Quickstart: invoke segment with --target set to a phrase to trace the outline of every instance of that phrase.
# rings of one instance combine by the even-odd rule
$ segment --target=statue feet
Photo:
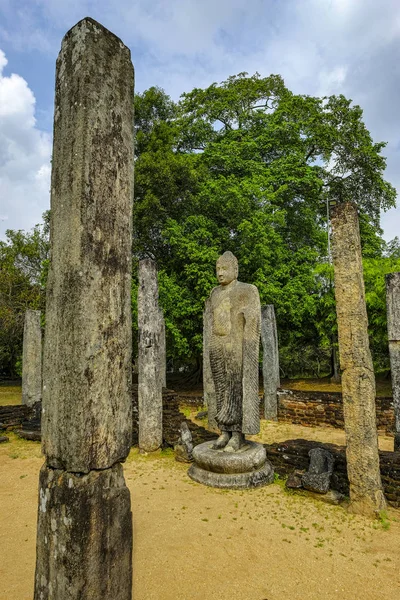
[[[245,439],[244,435],[240,432],[232,432],[232,435],[228,443],[225,445],[224,450],[226,452],[237,452],[245,443]]]
[[[228,443],[230,439],[230,433],[227,431],[223,431],[211,448],[216,449],[221,449],[225,448]]]

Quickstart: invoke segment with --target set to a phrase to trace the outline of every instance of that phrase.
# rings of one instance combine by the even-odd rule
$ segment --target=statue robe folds
[[[204,348],[206,365],[210,367],[211,375],[207,392],[208,416],[210,423],[216,423],[221,431],[238,431],[244,434],[254,435],[260,431],[259,401],[259,348],[261,313],[259,294],[255,286],[234,280],[229,285],[216,287],[212,290],[208,305],[209,317],[205,322],[205,341]]]

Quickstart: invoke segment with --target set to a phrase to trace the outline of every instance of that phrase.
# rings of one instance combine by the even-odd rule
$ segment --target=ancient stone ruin
[[[28,309],[25,314],[23,345],[22,374],[22,403],[28,406],[32,406],[37,402],[41,401],[42,395],[42,334],[40,321],[41,317],[40,311]]]
[[[236,257],[230,252],[225,252],[217,261],[217,277],[220,285],[213,289],[206,309],[205,326],[210,329],[205,332],[208,367],[211,377],[209,382],[214,388],[215,405],[208,405],[209,419],[216,422],[221,433],[215,442],[206,442],[195,447],[193,451],[194,464],[189,468],[189,474],[192,479],[210,486],[226,488],[240,488],[257,487],[271,482],[273,478],[273,469],[267,458],[263,445],[245,440],[245,434],[253,435],[258,433],[260,428],[260,418],[258,388],[258,364],[261,314],[259,295],[256,286],[238,282],[238,265]]]
[[[139,416],[139,447],[141,451],[151,452],[160,448],[163,440],[162,429],[162,389],[165,382],[165,326],[163,316],[158,304],[158,280],[156,263],[150,259],[144,259],[139,262],[138,313],[138,328],[139,332],[138,353],[138,362],[139,370],[138,374]]]
[[[386,274],[386,291],[388,336],[390,360],[393,400],[395,419],[394,450],[400,452],[400,272]]]
[[[46,459],[40,473],[35,586],[35,600],[88,600],[94,598],[105,600],[130,600],[132,587],[132,520],[129,490],[126,486],[121,463],[130,452],[132,431],[131,400],[131,249],[133,178],[133,100],[134,78],[129,49],[114,35],[94,20],[85,17],[65,35],[57,61],[51,194],[51,262],[48,276],[43,376],[42,446]]]
[[[278,412],[277,391],[280,386],[279,359],[278,340],[275,313],[273,305],[264,305],[261,311],[261,338],[263,350],[263,362],[262,366],[263,372],[264,402],[264,415],[266,420],[277,420]]]
[[[382,488],[379,466],[378,441],[375,408],[375,380],[368,338],[368,323],[366,309],[358,215],[356,205],[349,203],[342,203],[335,206],[332,212],[332,247],[340,361],[342,372],[342,391],[346,438],[346,449],[348,476],[350,484],[350,511],[373,516],[386,506]]]

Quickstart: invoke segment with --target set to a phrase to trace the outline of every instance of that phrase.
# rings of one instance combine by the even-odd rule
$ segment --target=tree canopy
[[[336,337],[336,321],[332,269],[328,254],[327,210],[332,203],[351,201],[358,203],[372,346],[376,369],[388,369],[385,305],[384,273],[400,269],[399,240],[385,244],[379,224],[380,211],[395,205],[395,189],[384,179],[385,159],[382,154],[385,144],[374,142],[363,121],[362,109],[343,96],[317,97],[292,94],[278,74],[264,77],[242,73],[204,89],[193,89],[175,102],[161,89],[153,87],[135,97],[135,184],[132,305],[134,329],[136,333],[137,262],[141,257],[153,257],[158,263],[160,299],[166,319],[168,357],[178,364],[199,364],[202,350],[202,315],[205,299],[216,284],[215,263],[218,256],[230,249],[239,259],[239,279],[258,286],[262,304],[275,304],[283,376],[326,374]],[[43,307],[47,268],[48,228],[46,220],[44,227],[37,227],[30,233],[8,231],[6,242],[0,242],[0,363],[3,373],[16,373],[21,347],[24,310]]]
[[[330,269],[327,253],[327,204],[354,200],[359,206],[364,255],[377,258],[382,257],[384,243],[379,226],[379,211],[394,206],[396,191],[384,178],[385,160],[381,153],[385,143],[374,143],[362,119],[362,110],[342,96],[319,98],[291,94],[278,74],[263,78],[242,73],[221,83],[184,94],[178,103],[173,103],[163,90],[153,87],[136,97],[137,156],[135,165],[134,252],[136,257],[151,256],[157,261],[160,271],[160,295],[166,314],[170,355],[185,361],[197,358],[201,352],[201,320],[204,301],[215,284],[215,260],[224,250],[231,250],[239,259],[240,279],[258,286],[262,303],[273,303],[276,309],[282,356],[291,373],[296,362],[293,357],[310,349],[326,357],[336,326]]]

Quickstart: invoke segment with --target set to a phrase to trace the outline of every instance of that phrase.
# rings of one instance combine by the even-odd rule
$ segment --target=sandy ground
[[[196,484],[187,477],[187,466],[175,462],[170,452],[142,458],[133,449],[125,465],[125,476],[131,492],[134,524],[134,600],[141,600],[318,600],[397,600],[400,596],[400,511],[388,510],[388,520],[374,522],[347,514],[343,508],[330,506],[304,496],[286,492],[281,483],[250,491],[221,491]],[[31,600],[33,596],[38,471],[43,461],[39,444],[20,440],[11,435],[11,442],[0,445],[0,600]],[[322,438],[339,444],[342,432],[335,430],[313,429],[264,423],[263,438],[286,439],[297,437]]]

